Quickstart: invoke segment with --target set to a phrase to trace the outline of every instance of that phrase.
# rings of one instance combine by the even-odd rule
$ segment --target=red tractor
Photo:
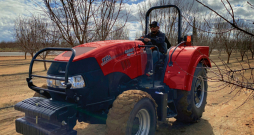
[[[189,37],[181,38],[181,13],[178,7],[171,5],[159,6],[150,8],[146,15],[146,34],[147,32],[148,21],[150,12],[155,9],[173,7],[177,9],[179,13],[178,38],[178,45],[169,49],[157,63],[153,63],[151,47],[157,47],[152,45],[147,45],[138,40],[132,41],[124,40],[92,42],[80,45],[73,48],[46,48],[38,52],[32,59],[27,80],[29,88],[41,94],[41,97],[34,97],[21,101],[15,105],[15,109],[26,113],[24,117],[16,120],[16,130],[18,133],[36,135],[34,134],[65,135],[76,135],[77,131],[73,130],[77,120],[92,123],[90,124],[106,123],[106,134],[115,135],[120,135],[124,134],[129,135],[151,135],[155,134],[157,121],[163,121],[167,118],[174,117],[179,121],[188,122],[195,122],[200,119],[204,110],[206,104],[207,92],[206,67],[211,67],[208,55],[209,47],[203,46],[192,46],[191,42]],[[36,75],[32,72],[34,61],[48,62],[52,62],[46,76]],[[53,60],[46,60],[36,59],[39,54],[48,50],[59,51],[65,51]],[[32,81],[36,77],[47,79],[47,87],[45,88],[35,86]]]

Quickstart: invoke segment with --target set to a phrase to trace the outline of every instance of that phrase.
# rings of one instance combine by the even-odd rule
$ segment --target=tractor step
[[[178,116],[177,115],[177,113],[175,105],[174,100],[168,100],[167,105],[167,118],[170,118]]]
[[[64,134],[68,135],[66,134],[76,135],[77,133],[73,128],[76,124],[77,105],[69,103],[51,100],[39,97],[34,97],[22,101],[18,103],[14,106],[15,109],[19,111],[25,112],[25,117],[17,119],[15,122],[16,124],[16,130],[18,133],[25,134],[34,134],[32,135],[40,134],[53,135]]]

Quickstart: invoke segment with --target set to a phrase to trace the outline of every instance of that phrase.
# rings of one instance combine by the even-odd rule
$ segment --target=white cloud
[[[129,38],[130,40],[134,40],[136,37],[136,33],[140,31],[141,29],[141,24],[138,22],[127,22],[127,24],[126,25],[129,31]]]
[[[39,14],[43,14],[43,13],[40,9],[33,1],[29,0],[1,0],[0,3],[0,42],[3,41],[8,41],[13,40],[14,25],[14,21],[20,16],[24,17],[25,16],[31,16],[31,14],[37,15]]]

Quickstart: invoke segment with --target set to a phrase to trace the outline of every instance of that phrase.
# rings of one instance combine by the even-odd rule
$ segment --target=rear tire
[[[199,63],[195,71],[192,83],[191,89],[190,91],[178,90],[177,93],[177,97],[176,106],[178,114],[176,117],[177,121],[186,122],[199,122],[197,121],[201,118],[205,108],[207,95],[207,88],[206,71],[204,68],[200,68],[202,67],[202,63]]]
[[[157,119],[157,113],[156,108],[157,106],[155,102],[151,96],[147,93],[139,90],[128,90],[119,95],[115,101],[114,100],[113,107],[109,110],[108,117],[106,123],[106,135],[133,135],[137,134],[142,135],[153,135],[155,134]]]

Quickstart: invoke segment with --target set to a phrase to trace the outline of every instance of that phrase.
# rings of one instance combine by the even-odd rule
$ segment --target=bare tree
[[[224,7],[227,11],[228,15],[232,18],[229,19],[233,20],[231,22],[228,18],[227,20],[227,17],[223,16],[216,11],[211,8],[198,0],[195,0],[202,5],[207,8],[214,13],[219,17],[221,18],[233,27],[238,30],[243,32],[248,35],[254,36],[254,34],[248,31],[243,29],[244,28],[239,27],[239,26],[235,17],[234,9],[233,8],[231,4],[228,0],[221,0],[221,2],[224,6]],[[248,2],[248,3],[251,7],[252,9],[253,7],[253,5]],[[225,3],[224,1],[226,1],[226,5]],[[229,6],[226,6],[227,5]]]
[[[211,27],[206,21],[199,21],[193,20],[193,34],[194,40],[193,45],[204,46],[209,46],[209,55],[211,54],[213,50],[217,47],[217,40],[212,40],[217,37],[215,35],[215,38],[213,33],[212,33],[201,31],[203,30],[210,31]]]
[[[34,18],[34,20],[35,20],[40,24],[37,24],[41,27],[38,31],[40,32],[38,44],[39,48],[40,49],[48,47],[52,47],[59,46],[61,38],[61,37],[58,30],[57,31],[57,27],[54,25],[49,24],[51,23],[44,22],[38,18]],[[39,55],[43,60],[45,60],[47,56],[50,52],[51,51],[46,51]],[[47,70],[46,62],[44,62],[44,69]]]
[[[124,11],[124,5],[123,7],[124,0],[65,0],[44,0],[45,5],[46,7],[45,11],[58,28],[60,32],[63,39],[72,46],[74,46],[77,44],[81,44],[89,42],[96,40],[105,40],[109,35],[118,19],[122,19],[124,25],[128,18],[128,14],[120,11]]]
[[[33,58],[34,53],[43,48],[50,47],[58,46],[59,44],[60,38],[59,33],[60,32],[56,31],[56,27],[45,21],[40,17],[33,17],[35,16],[28,18],[20,18],[16,20],[15,27],[16,32],[15,33],[15,37],[16,39],[21,45],[22,50],[26,53],[26,52],[30,53]],[[45,59],[47,55],[50,52],[45,52],[40,55],[39,56],[43,59]],[[44,67],[46,71],[47,70],[46,63],[44,63]]]
[[[243,61],[245,55],[248,50],[248,46],[247,46],[249,42],[249,37],[245,34],[242,32],[240,32],[239,37],[240,41],[235,42],[238,43],[237,47],[239,51],[241,56],[241,60]]]
[[[249,37],[249,41],[247,45],[248,48],[252,55],[252,60],[254,56],[254,40],[250,35]],[[253,33],[254,33],[254,32],[253,31]]]
[[[231,44],[235,44],[235,47],[229,49],[227,42],[224,42],[224,45],[226,49],[227,54],[230,56],[232,52],[232,49],[239,50],[242,60],[243,60],[245,54],[249,49],[251,52],[254,52],[252,49],[252,44],[248,42],[252,40],[253,39],[248,37],[250,36],[254,36],[253,31],[253,29],[249,29],[248,26],[249,28],[248,24],[244,24],[243,22],[245,22],[240,20],[242,19],[236,19],[236,15],[235,15],[233,7],[229,1],[227,0],[221,0],[221,2],[226,10],[228,14],[227,15],[229,16],[223,16],[216,11],[211,8],[198,0],[195,0],[202,5],[207,8],[214,13],[221,19],[223,20],[230,25],[231,25],[231,28],[228,28],[224,29],[226,32],[233,31],[232,33],[234,37],[234,39],[228,39],[228,42],[231,42]],[[253,9],[253,5],[250,2],[246,2],[251,6],[249,7]],[[221,34],[224,33],[224,32],[221,31],[217,34]],[[229,63],[229,58],[228,56],[228,61],[227,63]],[[233,30],[234,28],[235,30]],[[222,34],[224,35],[226,34]],[[248,34],[249,36],[247,36]],[[253,53],[252,54],[253,57]],[[227,31],[228,30],[230,31]],[[230,35],[229,36],[230,38]]]
[[[1,49],[0,50],[3,51],[20,51],[21,47],[20,47],[18,42],[16,41],[6,41],[8,42],[3,41],[1,42],[0,43],[0,47]]]
[[[253,30],[244,28],[247,26],[240,26],[241,22],[238,20],[242,20],[240,19],[236,19],[235,17],[234,10],[231,4],[228,0],[221,0],[221,2],[226,10],[229,16],[230,16],[228,20],[227,17],[223,16],[216,11],[211,8],[198,0],[195,0],[199,3],[214,13],[220,18],[226,22],[229,26],[230,24],[232,28],[228,28],[225,30],[226,32],[230,31],[231,34],[225,33],[227,34],[222,34],[223,32],[218,33],[218,35],[224,35],[221,37],[227,37],[227,38],[224,42],[224,48],[232,47],[227,45],[233,45],[234,49],[236,48],[240,51],[242,60],[243,60],[244,54],[247,58],[247,61],[248,67],[244,67],[241,62],[237,59],[242,68],[238,69],[233,69],[228,66],[223,60],[221,60],[225,68],[223,69],[220,68],[213,62],[216,68],[212,68],[208,71],[215,74],[211,77],[208,77],[208,81],[209,80],[213,82],[222,82],[221,88],[215,91],[223,90],[226,87],[231,87],[231,89],[230,93],[235,92],[237,92],[236,93],[233,98],[243,91],[244,89],[247,90],[252,90],[247,98],[242,104],[242,105],[253,98],[254,90],[253,85],[254,87],[254,78],[253,69],[254,69],[250,63],[248,57],[249,56],[245,54],[247,50],[246,47],[251,48],[252,44],[248,43],[252,41],[254,34],[253,35]],[[229,56],[232,52],[231,48],[229,49],[225,49]],[[248,2],[248,3],[251,7],[253,10],[253,5]],[[214,73],[214,69],[218,71]],[[228,56],[228,61],[229,61],[229,57]],[[233,38],[230,37],[232,36]],[[244,45],[247,44],[246,46]]]
[[[37,32],[38,28],[35,24],[36,23],[33,19],[29,19],[21,18],[21,17],[17,19],[15,23],[15,36],[16,40],[20,43],[22,51],[26,52],[25,53],[25,60],[26,58],[26,53],[30,53],[33,58],[34,53],[38,50],[37,43],[36,43],[38,39],[39,38],[35,37],[39,35],[38,30]]]
[[[222,44],[223,49],[225,50],[228,56],[227,61],[228,64],[229,62],[230,57],[232,53],[232,52],[236,45],[231,39],[230,37],[231,35],[231,31],[224,33],[220,33],[219,35],[220,39],[219,37],[220,40],[219,40]],[[226,24],[228,23],[222,22],[218,22],[216,26],[214,27],[219,31],[225,31],[226,29],[230,29],[230,25]]]
[[[126,27],[122,28],[122,26],[120,24],[116,24],[113,30],[114,31],[110,33],[112,34],[106,39],[113,40],[129,40],[129,31]]]

